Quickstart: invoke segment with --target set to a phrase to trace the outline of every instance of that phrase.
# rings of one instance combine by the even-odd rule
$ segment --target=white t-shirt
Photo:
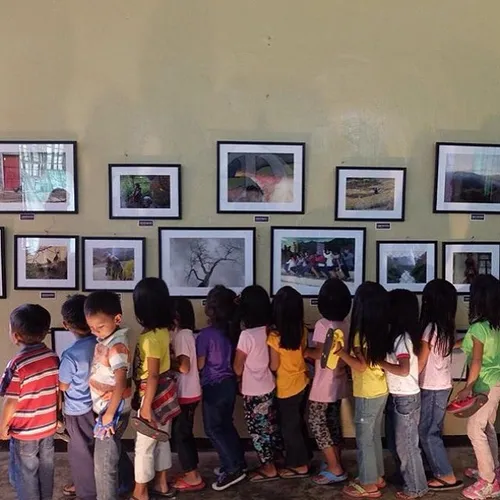
[[[397,364],[400,359],[410,359],[410,370],[408,375],[404,377],[396,375],[386,372],[387,382],[389,392],[394,395],[409,395],[418,394],[420,390],[418,379],[419,378],[418,369],[418,358],[413,351],[413,344],[409,335],[405,334],[396,338],[394,343],[393,352],[386,356],[386,361],[393,364]]]
[[[445,356],[436,349],[436,333],[430,323],[423,333],[422,340],[428,343],[430,351],[426,364],[420,375],[420,388],[428,390],[443,390],[452,388],[451,363],[451,355]]]
[[[177,391],[180,404],[186,404],[201,400],[201,388],[197,363],[195,340],[192,330],[186,329],[181,330],[177,330],[172,333],[172,344],[176,357],[183,355],[188,357],[190,361],[190,369],[188,373],[184,374],[179,374],[177,381]]]

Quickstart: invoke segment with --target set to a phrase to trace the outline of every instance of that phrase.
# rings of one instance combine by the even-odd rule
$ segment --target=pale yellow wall
[[[306,215],[271,216],[272,225],[333,225],[334,165],[407,165],[407,221],[393,224],[392,232],[375,232],[372,224],[367,224],[367,278],[375,279],[375,240],[417,238],[445,240],[467,238],[499,240],[497,217],[488,215],[486,222],[469,223],[467,215],[432,215],[434,143],[439,140],[499,142],[500,121],[498,98],[500,77],[498,32],[499,0],[227,0],[0,0],[0,139],[74,139],[78,141],[80,214],[64,216],[38,215],[34,222],[22,222],[14,215],[0,215],[0,224],[7,228],[8,299],[0,301],[4,339],[0,352],[1,366],[15,352],[7,337],[8,311],[24,301],[38,301],[38,293],[13,292],[13,234],[28,233],[147,236],[148,274],[157,275],[157,227],[139,229],[134,221],[108,221],[107,163],[112,162],[162,162],[183,164],[183,220],[164,224],[170,226],[253,225],[251,215],[216,215],[216,141],[220,139],[305,141],[307,145]],[[258,226],[257,279],[262,285],[269,286],[269,230],[266,224]],[[58,325],[58,310],[66,294],[58,292],[56,301],[44,301]],[[456,418],[447,421],[447,433],[464,433]],[[133,325],[130,296],[124,296],[125,318]],[[463,303],[458,324],[466,324]],[[308,318],[317,319],[316,311],[308,307]]]

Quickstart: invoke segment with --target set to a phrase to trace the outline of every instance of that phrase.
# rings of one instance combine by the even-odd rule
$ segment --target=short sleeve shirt
[[[445,355],[438,350],[436,344],[436,332],[430,323],[426,328],[422,337],[422,341],[429,343],[429,354],[426,365],[420,375],[420,388],[428,390],[441,390],[450,389],[452,386],[451,363],[451,355]]]
[[[178,397],[180,404],[186,404],[200,400],[201,396],[201,388],[199,374],[197,366],[197,361],[195,339],[192,331],[187,329],[172,332],[172,340],[174,352],[176,357],[185,356],[189,358],[190,362],[190,369],[188,373],[178,375],[177,386]]]
[[[205,357],[205,364],[200,373],[200,380],[202,386],[219,383],[227,378],[234,377],[234,372],[232,367],[233,353],[233,348],[229,339],[222,331],[214,327],[210,326],[201,330],[196,339],[196,345],[197,357]]]
[[[419,384],[418,359],[413,350],[413,344],[409,334],[398,336],[395,340],[393,348],[393,352],[387,355],[386,361],[393,364],[397,364],[401,359],[409,359],[410,365],[410,369],[409,374],[405,377],[386,372],[387,382],[389,392],[394,395],[411,395],[418,394],[420,390]]]
[[[170,334],[168,329],[164,328],[144,332],[139,337],[134,361],[135,369],[135,376],[141,380],[146,380],[148,377],[147,358],[157,359],[160,360],[160,374],[167,372],[170,368],[171,364],[170,355]]]

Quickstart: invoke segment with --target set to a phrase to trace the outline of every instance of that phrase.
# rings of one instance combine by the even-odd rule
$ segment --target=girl
[[[280,438],[275,405],[275,385],[274,378],[269,367],[269,351],[267,345],[267,328],[271,319],[271,308],[269,296],[262,287],[255,285],[244,288],[239,301],[237,316],[243,329],[240,335],[234,361],[234,370],[237,376],[242,378],[241,392],[243,396],[245,419],[254,447],[262,466],[251,473],[250,482],[260,482],[279,479],[274,462],[274,454]]]
[[[421,398],[421,412],[419,428],[420,443],[434,478],[429,481],[428,485],[431,490],[446,490],[461,487],[462,481],[457,480],[449,461],[442,437],[443,424],[446,412],[446,408],[452,388],[451,361],[451,355],[455,340],[455,319],[457,307],[457,293],[455,287],[447,281],[442,279],[436,279],[429,282],[425,287],[423,291],[420,319],[420,329],[422,333],[421,349],[419,355],[419,363]]]
[[[208,294],[204,310],[211,325],[201,330],[196,340],[196,344],[198,367],[201,373],[203,419],[205,432],[219,456],[221,467],[217,481],[212,484],[212,488],[217,491],[222,491],[246,478],[245,467],[244,454],[240,439],[233,422],[233,414],[237,390],[237,381],[232,367],[234,351],[234,344],[231,337],[232,322],[236,307],[236,294],[231,290],[221,285],[217,285]]]
[[[143,330],[139,338],[136,353],[136,380],[140,380],[139,388],[141,399],[141,404],[138,417],[156,427],[161,431],[170,434],[171,420],[164,425],[156,424],[156,418],[153,412],[153,401],[157,392],[162,391],[162,386],[170,369],[170,331],[174,323],[171,311],[171,301],[168,288],[163,280],[156,278],[145,278],[136,285],[133,294],[134,309],[137,321],[142,326]],[[141,433],[137,433],[135,448],[135,488],[132,496],[132,500],[149,500],[149,495],[173,498],[176,491],[169,487],[167,480],[167,471],[172,465],[171,451],[169,441],[161,442],[156,440]],[[152,489],[148,490],[148,484],[154,480]]]
[[[340,358],[352,368],[353,392],[355,403],[355,424],[359,473],[359,479],[344,488],[344,493],[351,498],[377,498],[381,496],[380,489],[385,488],[381,430],[383,412],[386,404],[388,391],[385,374],[380,366],[386,355],[385,343],[380,340],[387,338],[389,330],[389,302],[388,293],[379,283],[366,282],[358,287],[354,299],[347,350],[341,349],[337,352]]]
[[[326,463],[319,474],[313,478],[313,482],[323,485],[341,482],[348,478],[342,466],[340,456],[340,448],[342,441],[341,416],[340,417],[341,400],[351,394],[345,362],[339,361],[335,369],[322,368],[320,360],[329,328],[342,331],[346,340],[348,335],[348,325],[345,320],[349,313],[352,301],[350,292],[345,283],[337,279],[327,279],[321,287],[318,298],[318,309],[322,316],[315,326],[312,340],[316,344],[315,349],[306,349],[306,356],[315,359],[315,372],[309,399],[309,425],[313,434],[318,447],[324,454]]]
[[[397,492],[396,497],[406,500],[423,496],[428,490],[419,444],[418,429],[420,417],[420,389],[418,379],[418,353],[420,349],[419,316],[419,310],[418,299],[414,293],[407,290],[397,289],[390,292],[390,328],[387,346],[387,358],[379,364],[386,372],[388,388],[390,393],[386,413],[386,434],[388,445],[394,456],[404,483],[404,492]]]
[[[307,477],[309,473],[310,452],[308,446],[308,433],[304,418],[307,401],[308,376],[304,356],[307,338],[307,332],[304,327],[304,312],[302,295],[293,288],[287,286],[280,289],[274,298],[272,305],[272,322],[274,330],[269,337],[268,342],[270,349],[270,367],[277,375],[277,397],[281,418],[282,433],[286,455],[286,467],[278,472],[280,477],[284,479]]]
[[[173,421],[173,434],[180,463],[184,474],[176,480],[173,487],[180,491],[198,491],[204,488],[205,484],[198,471],[198,454],[193,433],[194,417],[196,409],[201,398],[201,389],[196,354],[195,339],[193,333],[195,326],[195,317],[193,307],[190,301],[185,298],[177,298],[174,302],[175,329],[172,336],[172,343],[180,375],[177,380],[177,390],[181,412]]]
[[[467,420],[467,433],[473,447],[477,462],[477,473],[470,470],[466,471],[466,475],[477,474],[477,482],[461,491],[464,497],[472,499],[482,499],[500,496],[498,445],[497,436],[494,425],[500,400],[500,283],[496,278],[490,275],[478,275],[470,286],[469,328],[463,341],[462,348],[467,355],[469,368],[466,385],[457,395],[457,400],[463,400],[475,393],[488,393],[488,402]]]

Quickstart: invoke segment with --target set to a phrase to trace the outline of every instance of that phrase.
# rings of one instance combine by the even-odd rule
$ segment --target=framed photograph
[[[52,349],[57,355],[60,359],[63,352],[74,344],[77,340],[75,336],[69,331],[63,328],[51,328],[51,335]]]
[[[327,278],[334,277],[344,280],[353,295],[359,285],[364,281],[365,267],[365,229],[309,227],[271,227],[271,292],[274,296],[281,287],[288,285],[296,289],[305,297],[316,297],[322,284]]]
[[[218,194],[217,213],[304,213],[304,197],[305,143],[247,142],[237,142],[221,141],[217,143],[218,149],[218,179],[217,188]]]
[[[459,243],[445,242],[443,245],[443,262],[444,278],[453,284],[459,294],[465,294],[469,293],[471,283],[478,274],[491,274],[498,278],[500,274],[500,243],[488,242],[465,242]]]
[[[119,292],[133,291],[137,283],[145,277],[145,238],[137,237],[82,237],[83,259],[83,291],[108,290]]]
[[[484,144],[436,143],[436,162],[434,204],[434,212],[500,213],[500,145]]]
[[[136,165],[124,164],[109,164],[109,219],[181,219],[181,165],[141,164]]]
[[[159,228],[159,238],[160,276],[168,285],[171,295],[175,296],[200,297],[205,297],[210,289],[217,284],[223,285],[239,293],[247,286],[255,283],[255,228],[229,228]]]
[[[0,141],[0,213],[50,213],[55,214],[78,213],[77,184],[77,167],[76,142],[72,141]]]
[[[404,220],[405,210],[405,190],[406,168],[340,167],[336,168],[336,195],[335,220],[355,220],[400,221]]]
[[[4,299],[7,295],[6,284],[6,267],[5,244],[5,231],[4,227],[0,227],[0,299]]]
[[[78,290],[78,236],[19,235],[14,235],[15,262],[14,267],[15,289],[50,290]]]
[[[468,373],[468,369],[466,365],[467,361],[466,354],[460,349],[456,348],[452,350],[451,359],[451,365],[452,379],[455,381],[463,381],[467,379]],[[455,338],[457,340],[463,339],[467,331],[468,330],[462,329],[461,330],[457,330]]]
[[[418,293],[422,293],[425,286],[428,282],[436,278],[437,270],[437,241],[379,241],[377,244],[377,281],[388,290],[391,290],[403,288]]]

